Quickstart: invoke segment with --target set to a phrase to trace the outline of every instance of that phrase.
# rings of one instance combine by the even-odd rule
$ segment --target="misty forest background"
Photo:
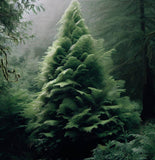
[[[155,52],[155,0],[81,0],[77,1],[65,0],[0,0],[0,65],[1,70],[0,83],[0,159],[5,160],[116,160],[155,160]]]

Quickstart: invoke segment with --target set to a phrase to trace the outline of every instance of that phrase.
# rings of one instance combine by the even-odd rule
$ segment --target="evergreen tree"
[[[155,2],[152,0],[136,0],[132,1],[128,0],[123,1],[119,0],[105,0],[89,1],[87,0],[82,2],[84,6],[84,12],[88,20],[88,26],[90,26],[92,33],[95,37],[101,37],[105,39],[105,45],[106,49],[110,48],[115,47],[117,51],[113,56],[115,67],[113,73],[116,79],[122,79],[126,81],[125,87],[129,96],[135,100],[141,100],[144,108],[143,113],[143,117],[149,117],[154,115],[155,107],[154,99],[155,95],[154,86],[154,56],[155,38],[155,25],[154,21],[155,9]]]
[[[29,116],[31,119],[27,127],[27,131],[31,132],[30,138],[31,144],[33,141],[33,148],[36,152],[39,158],[50,159],[54,160],[59,159],[80,160],[88,156],[93,148],[99,143],[103,144],[110,139],[112,139],[121,133],[123,129],[131,128],[138,125],[140,120],[138,110],[139,106],[135,103],[130,101],[128,97],[120,98],[120,93],[124,90],[121,89],[122,81],[116,81],[105,73],[98,60],[95,47],[98,44],[90,35],[86,26],[85,25],[80,13],[79,4],[77,1],[73,1],[65,13],[61,20],[61,25],[57,39],[49,49],[43,63],[42,75],[43,87],[33,107],[34,115]]]

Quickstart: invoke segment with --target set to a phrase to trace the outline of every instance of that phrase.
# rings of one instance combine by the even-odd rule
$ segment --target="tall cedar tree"
[[[143,104],[144,109],[142,115],[143,118],[154,116],[155,112],[155,100],[154,102],[155,94],[155,88],[154,84],[155,78],[155,69],[154,71],[155,61],[154,53],[155,47],[155,9],[155,0],[133,0],[135,1],[127,0],[99,0],[95,1],[91,0],[90,1],[86,0],[87,1],[82,2],[84,8],[84,13],[88,20],[88,25],[92,31],[92,34],[96,37],[101,37],[105,39],[105,45],[106,49],[110,48],[115,47],[117,51],[113,56],[115,67],[113,70],[113,75],[118,79],[122,79],[126,81],[125,87],[129,96],[135,100],[140,100]]]
[[[130,128],[134,126],[137,126],[140,120],[139,115],[137,111],[138,107],[134,102],[130,102],[128,97],[120,98],[120,93],[122,89],[118,87],[121,86],[121,81],[116,82],[113,78],[103,73],[103,69],[99,64],[95,52],[95,42],[88,32],[80,13],[79,4],[77,1],[73,1],[60,21],[62,26],[60,28],[58,38],[48,50],[47,55],[44,59],[42,73],[44,85],[41,92],[36,101],[33,107],[34,107],[35,117],[28,123],[27,130],[31,132],[30,140],[34,150],[36,151],[34,154],[35,158],[40,157],[38,158],[50,159],[54,160],[59,159],[80,160],[86,157],[89,157],[92,149],[95,148],[98,143],[104,144],[104,143],[122,133],[123,128]]]

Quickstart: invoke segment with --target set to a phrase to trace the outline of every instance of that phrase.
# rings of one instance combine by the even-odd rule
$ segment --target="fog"
[[[39,47],[44,53],[48,46],[52,45],[53,40],[56,39],[57,29],[59,28],[58,23],[61,17],[68,6],[71,0],[40,0],[39,3],[40,5],[41,3],[45,10],[46,11],[41,11],[36,14],[32,12],[30,14],[26,14],[24,15],[26,19],[26,20],[30,20],[32,23],[31,29],[28,31],[31,36],[32,33],[35,37],[32,39],[26,40],[25,44],[19,45],[14,51],[16,55],[31,54],[27,52],[36,52],[33,50],[39,50]]]
[[[40,12],[36,15],[30,15],[31,21],[32,19],[33,27],[32,25],[32,30],[34,34],[37,38],[41,38],[48,41],[47,36],[51,35],[51,41],[54,37],[52,36],[54,36],[53,34],[56,30],[57,26],[56,25],[59,20],[64,12],[64,11],[68,6],[71,0],[43,0],[41,1],[45,10],[44,12]]]

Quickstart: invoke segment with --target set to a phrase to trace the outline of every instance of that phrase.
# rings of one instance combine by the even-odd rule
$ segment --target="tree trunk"
[[[147,54],[147,46],[145,34],[146,30],[145,25],[145,13],[144,0],[140,0],[140,13],[141,17],[140,15],[141,25],[141,29],[144,35],[144,48],[143,53],[144,67],[145,77],[144,81],[143,96],[143,107],[142,114],[141,116],[143,120],[146,120],[153,117],[154,115],[153,110],[154,112],[155,102],[155,96],[153,86],[153,77],[151,69],[149,65],[149,60]]]

